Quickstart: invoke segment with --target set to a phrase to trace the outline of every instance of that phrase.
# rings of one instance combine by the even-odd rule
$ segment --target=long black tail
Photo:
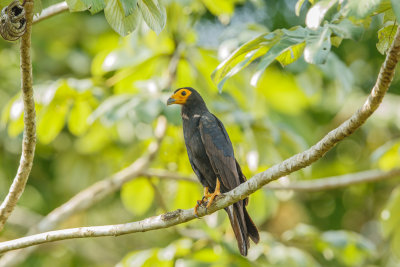
[[[242,200],[226,208],[225,209],[228,214],[229,219],[236,238],[238,243],[238,247],[240,251],[241,255],[246,256],[250,246],[249,237],[256,243],[260,242],[259,241],[259,234],[257,229],[254,223],[250,217],[245,207],[245,200]]]

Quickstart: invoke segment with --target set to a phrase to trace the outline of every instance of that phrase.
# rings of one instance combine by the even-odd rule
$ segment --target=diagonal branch
[[[162,140],[165,134],[167,122],[165,117],[161,116],[158,119],[155,131],[156,140],[149,145],[147,153],[142,156],[130,165],[124,169],[103,180],[96,183],[80,192],[65,203],[50,213],[43,219],[39,223],[35,229],[31,229],[30,232],[45,231],[48,229],[52,229],[58,224],[74,214],[87,209],[97,203],[105,197],[117,191],[125,183],[133,178],[138,176],[142,171],[148,167],[158,153]]]
[[[24,190],[27,181],[32,167],[35,149],[36,141],[35,110],[35,105],[33,97],[33,90],[32,86],[33,82],[32,75],[31,46],[31,36],[34,0],[26,0],[24,7],[26,19],[26,30],[21,39],[21,43],[20,47],[21,57],[22,95],[24,106],[24,129],[22,151],[20,162],[17,173],[6,197],[0,207],[0,231],[2,230],[8,218],[12,212]]]
[[[55,4],[43,9],[39,16],[35,16],[33,20],[33,22],[34,24],[41,21],[51,17],[69,10],[68,6],[66,2],[61,2],[56,4]]]
[[[320,141],[309,149],[286,160],[255,176],[246,182],[220,197],[206,210],[203,208],[199,209],[199,216],[201,217],[228,206],[246,197],[266,184],[283,176],[308,166],[322,157],[339,142],[356,131],[371,115],[378,107],[389,87],[394,75],[394,71],[400,56],[400,28],[399,26],[393,43],[381,68],[377,81],[364,105],[352,116],[338,127],[330,132]],[[140,221],[116,225],[85,227],[66,229],[42,233],[13,240],[0,243],[0,253],[26,247],[44,243],[67,239],[88,237],[115,236],[131,233],[149,231],[169,227],[189,221],[196,218],[192,209],[185,210],[177,209],[179,210],[148,218]]]

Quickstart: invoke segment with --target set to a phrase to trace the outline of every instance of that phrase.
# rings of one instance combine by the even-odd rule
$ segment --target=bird
[[[206,208],[210,206],[217,195],[228,192],[246,181],[246,178],[242,171],[240,166],[235,157],[232,144],[227,132],[222,122],[208,110],[205,102],[199,93],[194,89],[190,87],[183,87],[174,91],[173,95],[167,100],[167,105],[177,104],[181,105],[181,113],[184,138],[190,163],[193,170],[204,188],[204,195],[202,199],[197,202],[194,211],[197,217],[197,208],[208,200]],[[225,208],[235,235],[241,255],[246,256],[250,245],[249,237],[255,243],[259,242],[259,233],[257,228],[248,213],[246,209],[248,202],[248,197]]]

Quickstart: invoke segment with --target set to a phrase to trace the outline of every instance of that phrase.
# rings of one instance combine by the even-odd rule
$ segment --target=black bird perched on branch
[[[181,114],[183,122],[183,132],[188,155],[193,170],[197,176],[204,188],[204,195],[201,201],[199,201],[195,208],[195,212],[197,215],[197,209],[199,205],[203,204],[205,199],[208,199],[207,207],[209,207],[217,195],[230,191],[242,183],[246,181],[246,177],[242,174],[241,168],[235,158],[231,141],[221,121],[208,110],[204,101],[198,92],[190,87],[178,88],[168,100],[167,105],[176,104],[182,105]],[[240,252],[243,256],[246,256],[250,245],[249,237],[257,244],[259,240],[259,234],[255,225],[249,215],[245,207],[248,203],[248,198],[246,198],[224,209],[227,213],[237,241]]]

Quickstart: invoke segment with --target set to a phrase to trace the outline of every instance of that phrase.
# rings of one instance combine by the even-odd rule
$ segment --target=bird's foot
[[[205,203],[204,200],[204,196],[201,200],[197,200],[197,202],[194,208],[194,213],[195,217],[199,218],[197,217],[199,217],[198,214],[198,208],[204,204]]]
[[[194,213],[197,218],[198,216],[198,209],[199,207],[204,205],[213,194],[209,193],[209,188],[207,187],[204,188],[204,193],[202,199],[197,201],[197,203],[195,207],[194,208]]]
[[[221,194],[220,189],[220,183],[218,179],[217,180],[216,186],[214,192],[215,193],[210,194],[207,206],[206,205],[206,210],[211,205],[215,198],[217,196]]]

